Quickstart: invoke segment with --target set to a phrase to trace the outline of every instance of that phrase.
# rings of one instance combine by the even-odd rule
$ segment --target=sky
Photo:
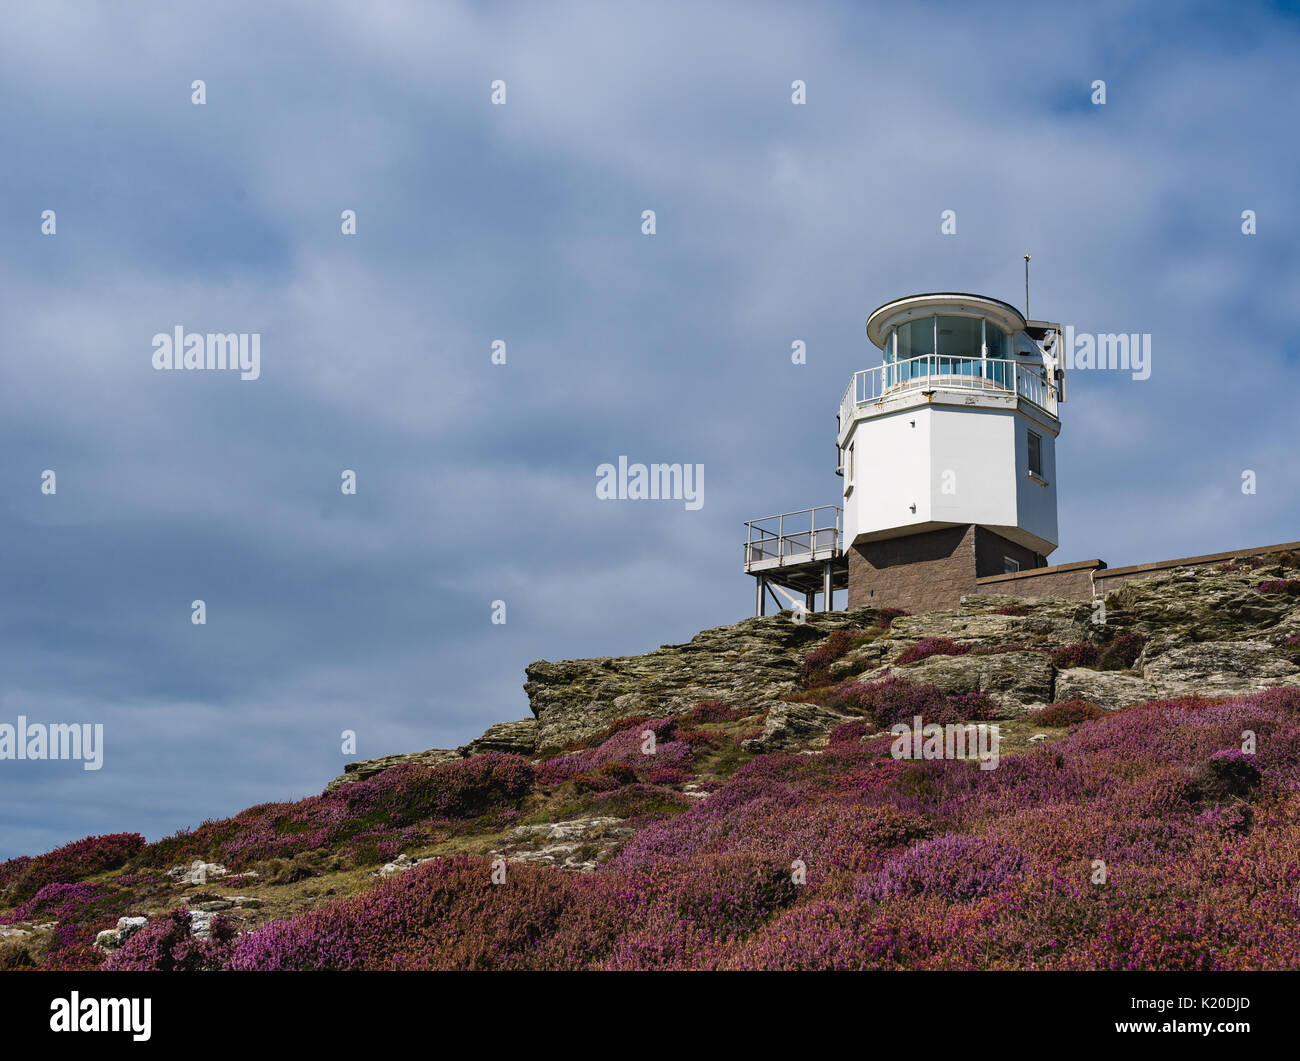
[[[1051,562],[1101,557],[1112,566],[1300,539],[1295,398],[1300,302],[1296,254],[1300,20],[1293,6],[1251,4],[484,3],[45,3],[7,6],[0,48],[0,485],[5,501],[0,575],[0,722],[102,724],[103,764],[0,760],[0,858],[37,853],[89,834],[139,830],[151,840],[255,804],[315,794],[352,759],[464,744],[493,723],[530,716],[522,685],[529,661],[641,653],[752,614],[754,585],[741,569],[745,519],[840,501],[833,443],[839,399],[853,371],[880,363],[864,325],[875,306],[914,292],[965,290],[1023,305],[1023,254],[1032,253],[1031,315],[1088,331],[1150,334],[1152,373],[1072,372],[1057,453],[1061,540]],[[260,373],[155,370],[153,336],[175,329],[260,335]],[[703,503],[599,499],[596,468],[619,460],[703,464]]]

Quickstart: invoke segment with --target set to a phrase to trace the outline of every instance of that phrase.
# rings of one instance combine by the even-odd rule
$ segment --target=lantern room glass
[[[1011,367],[1006,362],[1007,335],[996,325],[980,317],[938,315],[905,322],[887,332],[883,345],[883,358],[885,365],[885,386],[891,386],[933,374],[939,376],[963,375],[985,377],[1009,389],[1012,385]]]

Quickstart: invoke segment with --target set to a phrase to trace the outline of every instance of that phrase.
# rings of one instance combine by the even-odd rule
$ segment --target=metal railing
[[[852,378],[841,401],[841,428],[848,423],[857,407],[910,391],[939,388],[983,392],[1013,393],[1055,416],[1056,395],[1045,366],[1028,364],[1009,359],[924,355],[859,371]]]
[[[788,560],[794,562],[833,558],[840,555],[842,510],[835,506],[821,506],[776,515],[746,522],[748,533],[745,549],[745,571],[757,564],[777,561],[779,566]]]

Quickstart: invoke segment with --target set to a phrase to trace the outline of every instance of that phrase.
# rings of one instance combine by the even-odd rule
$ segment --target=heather
[[[150,923],[133,935],[104,964],[103,968],[112,971],[156,971],[167,972],[220,970],[230,962],[236,933],[234,926],[228,919],[219,916],[212,919],[209,939],[201,939],[191,934],[189,912],[183,906]]]
[[[1108,645],[1089,642],[1077,642],[1068,644],[1053,652],[1051,656],[1053,664],[1057,669],[1076,667],[1086,667],[1104,670],[1125,670],[1133,667],[1144,648],[1146,640],[1143,635],[1131,632],[1118,635]]]
[[[136,861],[141,865],[163,867],[198,859],[220,863],[229,868],[248,867],[267,859],[284,859],[325,848],[335,851],[345,864],[358,865],[384,860],[422,841],[427,842],[466,821],[507,822],[533,786],[533,766],[520,756],[491,752],[468,759],[432,766],[401,764],[369,779],[295,802],[271,803],[252,807],[229,819],[208,822],[148,846]]]
[[[1277,689],[1225,702],[1189,698],[1153,702],[1080,722],[1066,739],[1004,760],[998,770],[982,772],[966,762],[895,762],[886,737],[834,742],[819,755],[765,754],[742,767],[705,801],[636,832],[613,861],[588,877],[511,863],[505,884],[492,884],[490,863],[470,857],[442,858],[355,897],[239,937],[231,968],[1114,968],[1285,968],[1300,964],[1300,934],[1293,912],[1300,873],[1300,689]],[[1239,751],[1243,729],[1258,735],[1254,756]],[[1094,883],[1097,859],[1106,863],[1106,883]]]
[[[1300,605],[1290,592],[1258,592],[1261,580],[1295,573],[1273,561],[1131,583],[1108,595],[1104,625],[1080,602],[974,597],[959,611],[906,619],[873,609],[749,620],[640,656],[532,664],[527,671],[534,718],[497,725],[469,746],[356,763],[317,797],[258,806],[145,846],[139,837],[102,837],[0,866],[0,968],[243,969],[1183,969],[1300,967],[1296,900],[1300,887]],[[1002,746],[993,770],[967,759],[896,759],[892,727],[917,719],[941,724],[997,721]],[[149,923],[135,935],[96,934],[138,914]],[[202,883],[185,872],[196,859],[219,863]]]
[[[826,698],[827,705],[841,712],[866,715],[882,729],[902,723],[910,726],[918,715],[926,722],[943,723],[989,719],[995,716],[996,705],[983,694],[947,694],[934,684],[912,682],[892,676],[877,682],[846,681],[833,689]]]
[[[1271,594],[1300,595],[1300,579],[1280,579],[1264,581],[1258,584],[1257,589],[1260,593]]]
[[[1036,713],[1033,717],[1037,725],[1045,727],[1071,726],[1106,716],[1106,712],[1101,708],[1082,700],[1074,700],[1054,704]]]
[[[39,856],[12,859],[0,864],[0,900],[10,904],[20,902],[34,895],[50,883],[72,883],[101,872],[122,866],[145,846],[144,837],[137,833],[117,833],[86,837]]]

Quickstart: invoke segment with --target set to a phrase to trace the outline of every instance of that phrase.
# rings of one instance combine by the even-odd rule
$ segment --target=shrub
[[[1283,579],[1260,582],[1256,587],[1257,591],[1264,594],[1300,595],[1300,579]]]
[[[868,724],[860,719],[840,724],[832,728],[829,734],[829,745],[848,744],[855,744],[860,742],[862,738],[869,730]]]
[[[1201,797],[1208,800],[1222,800],[1250,795],[1261,783],[1261,774],[1254,757],[1235,749],[1217,752],[1198,764],[1192,774],[1192,780]]]
[[[1144,647],[1147,640],[1140,634],[1126,633],[1118,636],[1103,651],[1097,665],[1101,670],[1122,670],[1132,668]]]
[[[1032,720],[1038,725],[1046,727],[1066,727],[1106,716],[1108,712],[1092,703],[1077,699],[1051,705],[1032,716]]]
[[[1012,604],[993,608],[992,614],[1007,616],[1024,616],[1029,614],[1031,610],[1028,606],[1019,604]]]
[[[682,716],[683,720],[694,724],[719,723],[737,720],[741,715],[739,710],[728,705],[720,700],[707,700],[697,704]]]
[[[933,637],[924,639],[909,647],[897,660],[898,665],[907,665],[935,655],[946,655],[953,656],[966,654],[971,650],[971,645],[957,644],[945,638]]]
[[[146,839],[139,833],[116,833],[86,837],[35,857],[23,857],[0,864],[0,897],[8,904],[18,903],[33,896],[49,883],[73,883],[95,874],[121,867],[144,848]]]
[[[1052,655],[1052,663],[1058,669],[1065,669],[1077,667],[1094,667],[1097,663],[1101,656],[1101,647],[1091,642],[1077,642],[1068,644],[1057,650]]]
[[[890,860],[874,877],[855,888],[855,896],[861,900],[878,902],[889,898],[929,895],[961,902],[992,894],[1022,875],[1026,861],[1018,849],[1004,842],[963,835],[948,835],[922,842]]]
[[[597,747],[560,756],[540,764],[536,769],[536,780],[542,784],[557,784],[568,780],[591,779],[606,763],[618,763],[630,770],[632,779],[648,781],[652,773],[664,778],[680,776],[672,771],[687,765],[694,759],[690,744],[683,740],[677,740],[678,721],[675,717],[643,721],[636,726],[618,731]],[[645,744],[642,734],[647,731],[655,735],[655,754],[646,754],[642,749]],[[611,773],[605,777],[625,776]]]
[[[179,907],[146,925],[133,935],[104,963],[103,968],[110,971],[153,971],[166,972],[219,970],[230,960],[236,935],[235,926],[230,920],[219,915],[210,921],[210,938],[205,940],[192,936],[190,919],[186,907]]]
[[[982,694],[948,695],[932,684],[912,683],[902,679],[891,677],[875,683],[849,682],[837,687],[830,697],[829,706],[842,712],[868,714],[880,728],[887,728],[897,723],[911,724],[915,716],[921,716],[926,722],[945,723],[993,717],[994,705]]]
[[[1289,651],[1300,651],[1300,634],[1294,634],[1288,636],[1280,642],[1280,647]]]
[[[852,636],[849,631],[841,629],[832,632],[821,646],[805,654],[801,666],[801,679],[805,690],[829,684],[828,670],[831,665],[843,657],[852,646]]]

